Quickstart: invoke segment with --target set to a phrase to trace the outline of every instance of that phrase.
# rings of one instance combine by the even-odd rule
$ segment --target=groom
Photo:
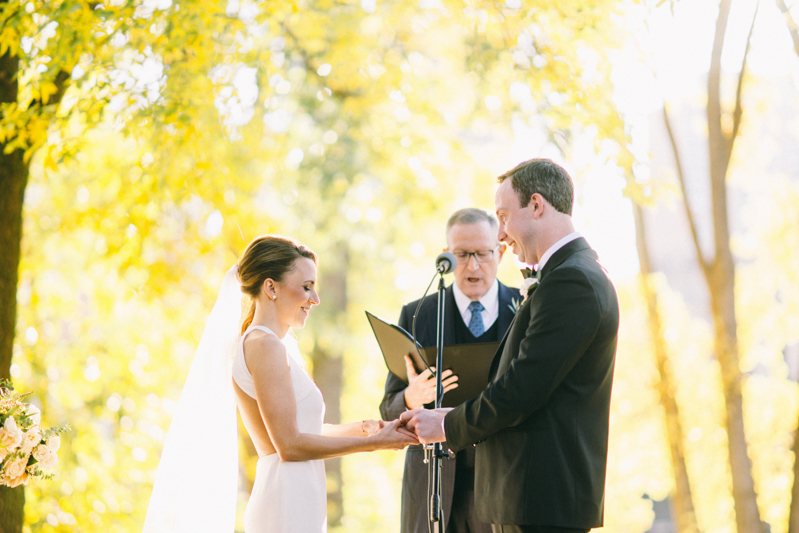
[[[493,533],[581,533],[602,526],[610,401],[619,319],[618,300],[613,286],[585,239],[575,232],[572,221],[573,184],[565,169],[546,159],[531,159],[498,178],[500,185],[495,196],[499,240],[509,245],[522,263],[538,264],[537,275],[524,302],[499,347],[489,377],[490,384],[482,394],[453,409],[405,411],[400,418],[424,443],[446,441],[450,449],[456,452],[476,443],[475,498],[478,518],[492,524]]]

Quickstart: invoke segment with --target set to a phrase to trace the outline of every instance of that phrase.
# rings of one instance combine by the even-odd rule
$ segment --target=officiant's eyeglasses
[[[458,264],[467,264],[473,255],[478,263],[482,263],[491,261],[498,246],[491,250],[480,250],[472,252],[459,251],[457,252],[452,252],[456,257]]]

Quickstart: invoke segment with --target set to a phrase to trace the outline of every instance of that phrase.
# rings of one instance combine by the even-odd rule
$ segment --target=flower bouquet
[[[69,428],[50,428],[44,431],[40,426],[40,411],[36,406],[22,401],[29,393],[24,394],[15,392],[9,380],[0,380],[0,485],[15,487],[28,482],[31,477],[50,479],[54,475],[46,471],[53,468],[58,462],[57,452],[60,446],[59,434],[69,430]]]

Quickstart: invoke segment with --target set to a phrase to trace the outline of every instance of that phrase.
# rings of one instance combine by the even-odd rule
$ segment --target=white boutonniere
[[[511,302],[508,306],[512,311],[514,314],[517,313],[521,306],[522,300],[517,298],[513,298],[512,297]]]
[[[539,283],[539,279],[536,277],[530,277],[525,279],[524,278],[522,285],[520,289],[520,293],[524,298],[525,302],[528,296],[529,291],[532,287]]]

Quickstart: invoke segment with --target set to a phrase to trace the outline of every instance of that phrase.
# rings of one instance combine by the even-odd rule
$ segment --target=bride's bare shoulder
[[[267,360],[286,361],[286,347],[278,337],[273,334],[257,330],[250,333],[244,340],[244,354],[248,363],[252,360]]]

